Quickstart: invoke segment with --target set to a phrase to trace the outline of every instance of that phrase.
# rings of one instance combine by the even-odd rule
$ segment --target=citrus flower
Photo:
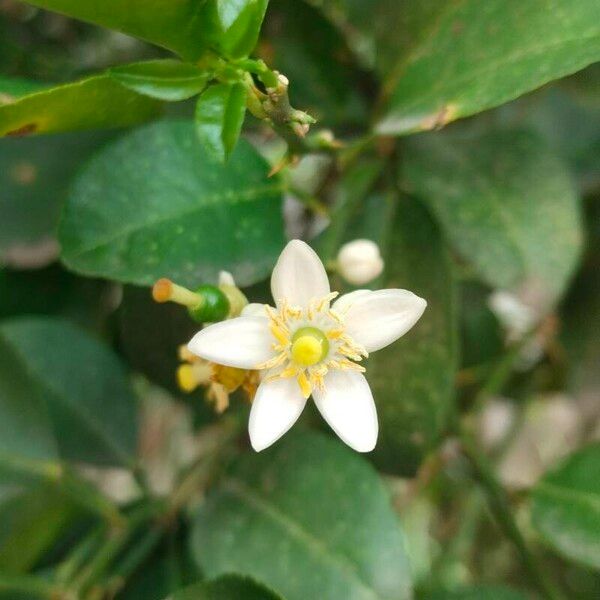
[[[297,421],[311,393],[319,411],[338,436],[348,445],[359,452],[370,452],[375,446],[378,433],[377,413],[370,388],[359,362],[370,353],[389,345],[407,332],[419,319],[426,307],[426,301],[407,290],[391,289],[376,291],[360,290],[344,295],[331,304],[338,294],[331,291],[325,268],[316,253],[303,241],[293,240],[285,247],[272,273],[271,286],[275,307],[252,304],[247,306],[240,317],[208,326],[195,335],[188,345],[190,352],[209,361],[241,369],[260,370],[262,379],[252,405],[249,422],[249,433],[252,446],[257,451],[263,450],[279,439]]]

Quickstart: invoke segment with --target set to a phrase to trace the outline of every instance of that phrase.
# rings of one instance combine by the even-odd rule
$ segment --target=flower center
[[[292,337],[291,355],[294,362],[298,365],[304,367],[312,366],[323,360],[329,354],[329,342],[327,337],[320,329],[313,327],[302,327],[296,331]]]

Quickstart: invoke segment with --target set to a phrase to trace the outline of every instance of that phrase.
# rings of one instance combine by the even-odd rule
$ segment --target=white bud
[[[377,277],[382,273],[384,266],[384,262],[381,256],[379,248],[377,244],[370,240],[364,239],[357,239],[342,246],[338,254],[337,260],[338,272],[345,280],[354,285],[360,285],[368,283]]]

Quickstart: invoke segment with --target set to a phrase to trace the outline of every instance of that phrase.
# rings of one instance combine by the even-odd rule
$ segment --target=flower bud
[[[345,280],[354,285],[360,285],[368,283],[377,277],[382,273],[384,266],[384,262],[381,256],[379,248],[377,244],[370,240],[364,239],[357,239],[343,245],[338,253],[337,262],[338,272]]]

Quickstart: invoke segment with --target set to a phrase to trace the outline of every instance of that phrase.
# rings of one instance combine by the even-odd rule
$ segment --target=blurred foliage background
[[[253,55],[289,78],[292,104],[311,115],[346,145],[341,150],[303,145],[283,134],[292,153],[266,122],[249,116],[235,150],[217,140],[216,151],[231,155],[223,165],[208,154],[206,128],[194,133],[194,91],[177,103],[135,92],[103,73],[116,65],[173,57],[168,51],[125,34],[12,0],[0,0],[0,132],[0,174],[0,592],[3,599],[327,599],[517,600],[523,598],[600,598],[600,67],[600,11],[597,2],[438,1],[282,0],[270,3]],[[358,456],[329,434],[312,408],[286,438],[259,456],[250,451],[244,430],[249,406],[237,397],[226,414],[217,416],[201,388],[188,395],[177,387],[178,350],[199,328],[180,306],[154,304],[148,287],[163,275],[189,287],[215,282],[220,269],[230,270],[250,301],[269,301],[268,276],[287,235],[306,238],[332,268],[342,243],[364,237],[378,242],[387,265],[383,276],[368,286],[409,288],[430,302],[425,316],[409,335],[368,361],[368,373],[380,417],[380,441],[373,455]],[[175,21],[155,19],[184,59],[197,62],[201,54]],[[242,59],[220,38],[209,47],[232,61]],[[57,86],[102,72],[98,79],[67,92]],[[77,4],[61,0],[54,7],[79,17]],[[334,272],[332,289],[353,289]],[[272,178],[266,174],[283,159],[287,166]]]

